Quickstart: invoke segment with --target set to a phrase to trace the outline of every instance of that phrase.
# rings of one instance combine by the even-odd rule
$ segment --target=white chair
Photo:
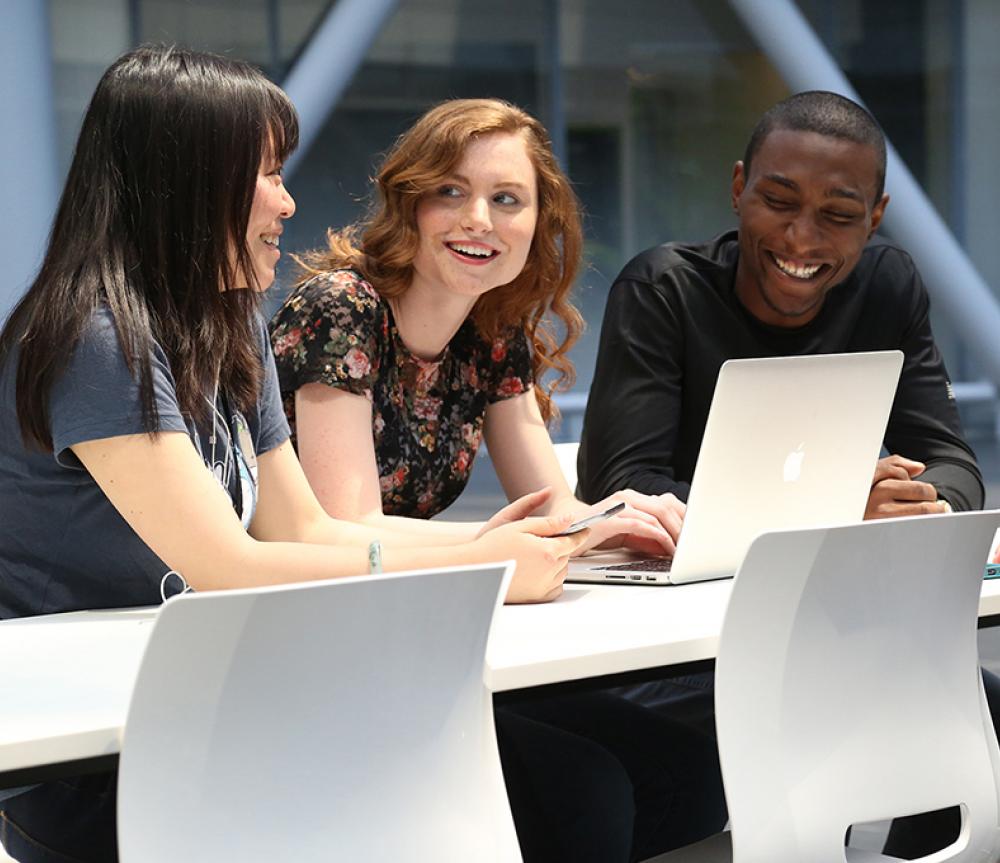
[[[732,831],[655,859],[660,863],[825,863],[894,860],[881,854],[843,847],[848,826],[961,805],[963,827],[956,843],[923,859],[924,863],[986,863],[1000,859],[998,746],[983,695],[977,660],[976,623],[983,568],[1000,513],[986,512],[872,522],[847,527],[768,534],[755,540],[735,580],[721,636],[716,676],[716,722]]]
[[[484,655],[492,616],[506,590],[513,564],[396,574],[281,587],[186,595],[168,601],[160,612],[141,664],[124,731],[119,779],[118,828],[122,863],[257,861],[409,861],[514,863],[521,860],[497,753],[490,694],[483,683]]]
[[[569,442],[567,443],[558,443],[553,445],[559,464],[561,470],[571,491],[575,491],[577,484],[577,458],[579,446],[579,442]]]

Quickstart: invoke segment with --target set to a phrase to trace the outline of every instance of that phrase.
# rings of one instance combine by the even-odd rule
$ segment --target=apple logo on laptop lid
[[[795,450],[788,454],[784,462],[783,469],[783,478],[784,482],[795,482],[800,479],[802,466],[805,454],[803,450],[804,442],[801,442]]]

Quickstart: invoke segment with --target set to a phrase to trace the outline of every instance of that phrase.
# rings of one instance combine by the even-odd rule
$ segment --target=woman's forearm
[[[346,521],[328,517],[315,519],[303,527],[300,535],[296,537],[297,541],[328,545],[352,545],[365,546],[373,540],[379,540],[385,548],[408,548],[445,547],[466,544],[475,538],[482,526],[478,523],[436,522],[377,514],[358,522]]]
[[[483,522],[465,522],[441,520],[437,521],[382,515],[382,522],[390,531],[410,537],[433,537],[436,542],[448,545],[470,541],[475,538],[483,527]]]
[[[189,584],[197,591],[264,586],[360,575],[369,573],[368,546],[273,542],[259,542],[248,538],[248,544],[240,555],[231,561],[231,565],[202,568],[198,572],[183,573]],[[413,547],[397,546],[390,541],[381,554],[382,570],[389,572],[486,563],[483,549],[471,543],[461,545]]]
[[[568,514],[581,517],[591,511],[592,507],[576,498],[571,492],[560,494],[555,492],[546,505],[539,509],[539,515],[559,515]]]

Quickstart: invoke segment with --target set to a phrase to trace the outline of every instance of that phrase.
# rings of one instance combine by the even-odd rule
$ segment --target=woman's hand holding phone
[[[550,601],[561,595],[570,557],[580,552],[589,540],[588,528],[583,528],[571,534],[559,535],[570,526],[570,515],[523,519],[495,528],[475,540],[475,544],[482,550],[484,562],[514,558],[516,567],[505,601],[509,603],[533,603]]]

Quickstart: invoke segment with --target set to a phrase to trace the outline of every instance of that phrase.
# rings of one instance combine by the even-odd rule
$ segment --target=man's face
[[[749,177],[745,173],[742,161],[735,164],[732,186],[732,201],[739,220],[739,257],[735,289],[740,301],[759,321],[776,326],[797,328],[816,317],[829,290],[847,278],[859,260],[865,244],[880,222],[889,196],[876,200],[878,161],[876,151],[870,146],[810,132],[777,129],[768,134],[753,157]]]

